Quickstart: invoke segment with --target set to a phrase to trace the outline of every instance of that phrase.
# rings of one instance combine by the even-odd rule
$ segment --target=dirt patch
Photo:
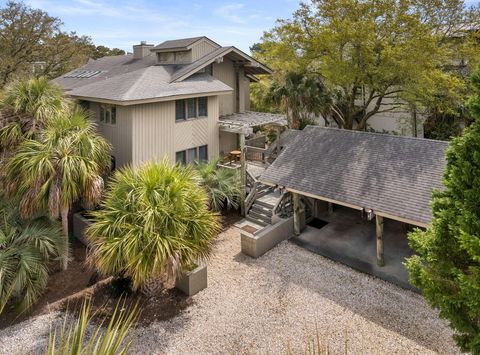
[[[29,312],[24,313],[19,315],[13,305],[7,308],[0,316],[0,329],[20,322],[28,318],[41,314],[47,313],[52,310],[51,305],[63,299],[88,287],[91,278],[94,272],[86,266],[85,262],[86,254],[86,249],[84,245],[76,240],[71,240],[71,255],[72,259],[70,262],[67,270],[61,270],[58,263],[52,264],[52,270],[47,287],[43,294]]]
[[[175,288],[165,289],[160,291],[154,296],[147,296],[139,292],[119,296],[115,296],[111,282],[107,282],[93,288],[93,292],[84,293],[83,297],[79,297],[63,302],[61,310],[73,314],[78,314],[86,297],[92,296],[91,309],[94,323],[98,324],[109,320],[118,304],[125,309],[131,309],[138,304],[139,315],[138,313],[137,326],[146,326],[156,321],[161,321],[170,319],[178,315],[183,310],[192,304],[193,300]]]
[[[226,231],[228,229],[234,224],[242,219],[242,217],[239,212],[240,211],[234,210],[225,210],[221,212],[221,214],[222,232]]]
[[[258,229],[252,226],[248,225],[244,226],[241,229],[247,232],[252,234],[256,232]]]

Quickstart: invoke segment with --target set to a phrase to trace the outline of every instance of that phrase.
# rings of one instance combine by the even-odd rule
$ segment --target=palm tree
[[[0,100],[0,153],[4,155],[13,150],[25,139],[35,137],[48,120],[69,107],[72,103],[65,98],[63,90],[61,88],[45,78],[41,77],[27,80],[13,82],[7,86]]]
[[[208,209],[208,195],[200,185],[200,178],[192,166],[171,165],[166,159],[159,163],[151,162],[136,168],[129,167],[116,172],[99,211],[93,212],[94,221],[87,232],[87,236],[92,246],[90,260],[103,275],[118,275],[131,279],[133,291],[141,288],[152,280],[162,277],[172,280],[175,276],[209,257],[214,236],[220,231],[219,216]]]
[[[23,217],[31,217],[42,211],[47,211],[54,220],[60,216],[66,241],[68,242],[68,213],[73,203],[80,200],[84,202],[87,207],[99,202],[103,189],[103,180],[102,176],[108,172],[110,165],[110,146],[105,139],[98,135],[94,125],[85,113],[78,108],[63,115],[59,115],[49,120],[42,132],[36,140],[28,139],[21,143],[16,153],[6,164],[7,188],[9,195],[18,195],[20,199],[20,212]],[[68,250],[62,259],[62,267],[66,270],[68,262]]]
[[[202,162],[197,164],[196,168],[201,179],[201,184],[206,190],[210,199],[210,206],[214,211],[219,211],[225,207],[230,208],[238,208],[241,192],[239,176],[236,170],[219,167],[218,164],[219,160],[213,160],[209,162]]]
[[[286,74],[283,83],[274,82],[270,87],[269,92],[267,96],[267,100],[275,104],[283,106],[289,120],[289,126],[293,129],[300,129],[301,120],[306,120],[311,119],[312,114],[316,116],[322,114],[327,116],[332,107],[332,95],[321,79],[307,75],[303,73],[290,72]]]
[[[0,195],[0,314],[11,299],[17,299],[19,311],[25,311],[32,306],[46,287],[48,279],[48,265],[50,261],[60,256],[66,248],[60,226],[43,217],[30,221],[22,221],[15,204],[7,201]]]

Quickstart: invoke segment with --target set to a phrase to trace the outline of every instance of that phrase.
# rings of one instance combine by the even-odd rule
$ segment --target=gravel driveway
[[[294,351],[302,351],[308,338],[315,336],[317,326],[319,335],[333,354],[343,353],[346,346],[350,354],[368,353],[401,354],[411,353],[420,354],[438,353],[453,354],[459,352],[451,339],[452,333],[446,323],[438,318],[437,312],[430,309],[421,296],[366,275],[307,251],[289,242],[284,242],[259,259],[252,259],[241,254],[239,232],[233,227],[221,235],[213,257],[209,264],[209,287],[193,297],[194,303],[176,318],[136,330],[133,353],[154,354],[209,354],[214,353],[239,354],[243,353],[264,354],[278,354],[285,353],[288,343]],[[49,330],[53,314],[36,318],[2,331],[0,335],[0,352],[7,354],[22,352],[27,353],[44,343]]]

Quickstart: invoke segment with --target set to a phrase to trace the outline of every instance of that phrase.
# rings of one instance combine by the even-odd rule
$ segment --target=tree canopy
[[[89,36],[80,36],[73,32],[67,32],[61,29],[63,24],[59,18],[53,17],[41,10],[30,7],[21,2],[8,1],[5,6],[0,8],[0,88],[15,79],[21,79],[33,76],[44,76],[48,78],[54,78],[86,63],[89,58],[97,59],[104,56],[126,54],[123,50],[117,48],[111,49],[104,46],[94,46]]]
[[[364,1],[348,0],[314,0],[308,3],[303,3],[290,20],[278,20],[278,25],[270,31],[265,33],[260,44],[253,46],[254,54],[257,58],[273,68],[275,72],[274,81],[284,83],[287,72],[306,73],[316,75],[323,80],[332,93],[330,117],[339,127],[364,129],[372,115],[396,110],[406,105],[418,107],[434,106],[445,112],[457,106],[465,97],[467,86],[461,76],[478,62],[478,31],[474,31],[480,24],[479,8],[466,8],[462,0],[368,0]]]
[[[440,310],[440,316],[448,320],[457,333],[455,337],[462,350],[476,354],[480,354],[480,181],[480,72],[473,76],[476,95],[471,99],[470,107],[476,121],[464,131],[464,135],[453,140],[447,152],[447,165],[444,177],[445,191],[434,193],[433,204],[433,222],[431,227],[425,231],[418,230],[409,235],[410,243],[417,255],[410,258],[406,263],[412,284],[420,288],[430,304]]]

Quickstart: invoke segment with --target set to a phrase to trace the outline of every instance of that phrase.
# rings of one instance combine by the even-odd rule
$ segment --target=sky
[[[90,36],[95,44],[119,48],[132,52],[132,46],[144,40],[155,45],[169,39],[192,37],[205,35],[223,46],[233,45],[248,53],[251,45],[258,42],[264,32],[274,27],[276,20],[290,18],[299,5],[300,0],[194,0],[188,1],[176,0],[58,0],[24,0],[25,3],[35,8],[39,8],[62,20],[64,24],[63,30],[74,31],[78,34]],[[465,0],[469,4],[478,4],[480,0]],[[0,6],[4,6],[7,0],[0,0]]]
[[[236,1],[220,0],[167,1],[162,0],[24,0],[25,3],[35,8],[39,8],[64,21],[64,30],[73,31],[80,35],[89,35],[95,44],[132,51],[132,45],[144,40],[149,43],[158,44],[167,39],[193,37],[205,35],[221,45],[233,45],[247,52],[252,44],[259,41],[264,31],[271,29],[278,18],[289,18],[298,7],[300,0],[240,0]],[[4,5],[7,0],[0,0],[0,5]]]

